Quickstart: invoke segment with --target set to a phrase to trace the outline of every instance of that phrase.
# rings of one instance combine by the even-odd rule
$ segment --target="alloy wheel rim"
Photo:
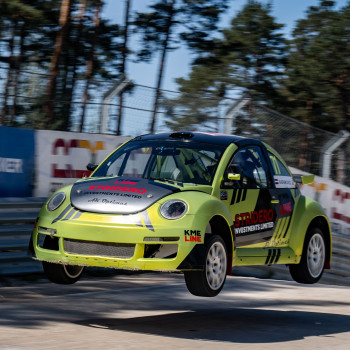
[[[318,232],[311,237],[308,247],[307,257],[307,261],[308,269],[312,277],[315,278],[319,277],[323,270],[324,265],[325,261],[325,248],[324,241],[322,237]]]
[[[82,266],[64,265],[63,266],[64,270],[66,274],[69,278],[75,279],[75,278],[79,277],[82,272],[82,270],[85,268]]]
[[[223,284],[225,280],[226,274],[227,265],[226,252],[223,244],[219,242],[215,242],[210,248],[207,255],[206,266],[206,273],[207,281],[212,290],[218,290]]]

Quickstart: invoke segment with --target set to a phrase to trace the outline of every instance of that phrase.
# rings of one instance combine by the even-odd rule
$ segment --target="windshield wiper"
[[[176,183],[182,183],[182,181],[179,181],[165,178],[159,177],[147,177],[146,179],[157,181],[168,182],[175,184]]]

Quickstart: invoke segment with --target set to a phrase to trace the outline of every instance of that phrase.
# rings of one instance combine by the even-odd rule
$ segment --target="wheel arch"
[[[216,215],[211,218],[209,222],[211,230],[211,232],[204,235],[207,237],[207,234],[214,234],[219,235],[224,241],[226,246],[227,252],[227,274],[231,276],[232,272],[233,258],[235,246],[235,238],[230,226],[223,216]]]

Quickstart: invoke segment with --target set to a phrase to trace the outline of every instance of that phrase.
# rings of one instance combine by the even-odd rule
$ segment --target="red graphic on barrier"
[[[336,189],[333,194],[333,198],[334,200],[338,200],[341,203],[345,203],[343,202],[347,199],[350,199],[350,193],[348,192],[343,192],[342,190],[338,189]]]
[[[100,141],[93,143],[87,140],[81,140],[71,139],[73,140],[56,139],[53,144],[52,155],[58,155],[59,149],[63,149],[63,155],[68,156],[72,149],[76,148],[87,149],[90,155],[91,161],[94,164],[96,156],[98,150],[104,150],[104,142]],[[52,165],[51,176],[55,178],[80,178],[89,176],[91,173],[91,171],[85,170],[74,170],[71,164],[65,164],[65,168],[59,168],[58,164],[54,163]]]

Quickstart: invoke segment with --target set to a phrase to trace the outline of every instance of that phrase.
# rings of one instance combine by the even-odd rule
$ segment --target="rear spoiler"
[[[312,184],[314,181],[315,175],[308,174],[310,175],[293,174],[293,179],[296,183],[305,185]]]

